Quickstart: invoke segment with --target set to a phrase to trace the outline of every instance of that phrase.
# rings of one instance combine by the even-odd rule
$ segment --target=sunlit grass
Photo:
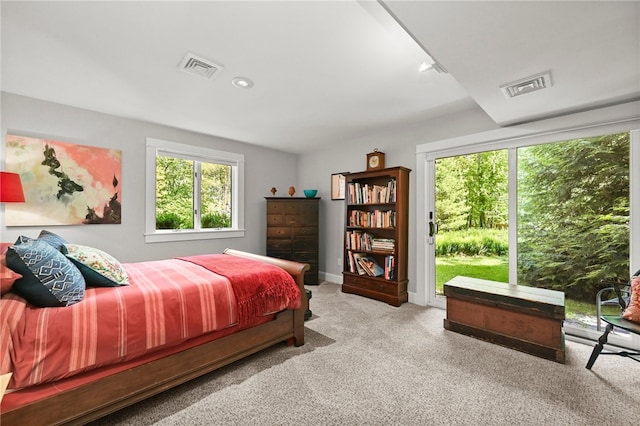
[[[486,256],[457,256],[453,257],[436,257],[436,286],[438,293],[442,293],[444,283],[459,275],[483,279],[500,282],[508,282],[508,260],[507,256],[494,257]]]

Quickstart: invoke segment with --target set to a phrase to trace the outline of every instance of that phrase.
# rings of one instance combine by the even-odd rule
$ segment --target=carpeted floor
[[[591,371],[584,369],[592,347],[573,342],[566,342],[567,363],[563,365],[481,341],[443,329],[444,310],[405,304],[398,308],[366,298],[341,293],[339,285],[324,283],[312,289],[311,309],[314,315],[306,324],[306,344],[298,348],[279,345],[95,422],[94,425],[450,425],[637,425],[640,414],[640,364],[617,356],[601,356]]]

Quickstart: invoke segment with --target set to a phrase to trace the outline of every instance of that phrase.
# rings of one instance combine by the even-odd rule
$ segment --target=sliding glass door
[[[508,151],[504,149],[436,159],[435,164],[436,185],[435,194],[435,214],[437,218],[435,254],[436,258],[436,294],[443,294],[443,284],[458,275],[508,283]]]
[[[564,291],[566,302],[565,332],[588,338],[597,338],[596,294],[603,286],[602,279],[628,280],[633,267],[630,263],[631,207],[631,191],[639,187],[630,180],[632,146],[630,133],[626,132],[532,144],[516,143],[502,149],[447,156],[434,157],[431,164],[435,185],[429,192],[433,198],[428,214],[431,222],[427,254],[434,257],[432,275],[426,278],[430,281],[428,300],[441,298],[443,283],[458,275]],[[629,335],[617,334],[609,342],[631,347],[640,348],[639,342]]]

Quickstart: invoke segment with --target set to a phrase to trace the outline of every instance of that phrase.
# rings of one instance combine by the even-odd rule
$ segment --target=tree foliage
[[[628,280],[629,240],[629,132],[597,137],[571,140],[522,148],[518,148],[518,284],[561,290],[572,299],[593,301],[596,292],[602,287],[601,279]],[[483,240],[472,232],[479,229],[504,228],[508,222],[508,150],[501,150],[441,159],[436,161],[436,214],[442,232],[436,240],[436,251],[440,253],[473,255],[477,252],[490,252],[479,243]],[[462,235],[451,231],[466,230]]]
[[[164,216],[170,214],[176,215],[180,220],[178,221],[180,229],[189,229],[193,228],[193,162],[188,160],[178,158],[163,156],[156,156],[156,220],[158,223],[158,216]]]
[[[508,223],[508,153],[505,149],[440,159],[436,163],[436,215],[442,231],[449,231],[472,228],[500,228]]]
[[[231,226],[231,175],[231,166],[222,164],[208,163],[196,163],[190,160],[165,156],[156,156],[156,229],[194,229],[194,211],[200,208],[202,228],[222,228]],[[200,164],[200,206],[194,206],[194,173],[196,169],[196,164]]]
[[[569,297],[591,301],[600,285],[600,279],[616,277],[624,279],[628,278],[629,240],[629,134],[625,133],[522,148],[518,150],[518,196],[519,200],[518,229],[518,274],[520,283],[534,286],[563,290]]]
[[[221,164],[207,163],[202,163],[201,168],[202,177],[201,182],[201,196],[202,228],[222,228],[231,226],[231,207],[232,203],[231,196],[232,193],[231,182],[232,173],[231,166]]]

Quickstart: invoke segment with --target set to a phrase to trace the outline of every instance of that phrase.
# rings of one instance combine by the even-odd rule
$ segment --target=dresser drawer
[[[283,216],[284,219],[284,223],[288,226],[294,226],[303,224],[304,218],[298,215],[290,214],[286,214],[287,215]]]
[[[266,254],[267,256],[281,259],[292,260],[291,251],[272,250],[268,249],[267,248]]]
[[[268,200],[267,205],[267,214],[281,214],[284,212],[284,208],[286,203],[286,201],[285,201]]]
[[[294,250],[298,250],[310,252],[317,253],[318,249],[318,240],[310,238],[299,238],[293,240],[293,246]]]
[[[298,237],[311,237],[316,240],[318,239],[318,227],[316,226],[303,226],[301,227],[297,227],[293,229],[293,236],[297,238]]]
[[[292,248],[292,241],[289,239],[274,239],[276,238],[267,240],[267,250],[271,250],[284,251],[290,252]]]
[[[299,204],[298,206],[298,210],[297,211],[302,214],[307,215],[317,216],[317,214],[319,209],[319,205],[317,202],[311,201],[307,201],[309,202],[304,202]]]
[[[267,225],[270,226],[284,226],[285,224],[285,218],[283,215],[279,214],[268,214],[267,217]]]
[[[292,260],[303,263],[317,263],[317,256],[318,256],[317,252],[306,252],[298,251],[294,250],[292,254],[293,259]]]
[[[292,235],[292,228],[288,227],[267,227],[267,237],[270,238],[290,238]]]

